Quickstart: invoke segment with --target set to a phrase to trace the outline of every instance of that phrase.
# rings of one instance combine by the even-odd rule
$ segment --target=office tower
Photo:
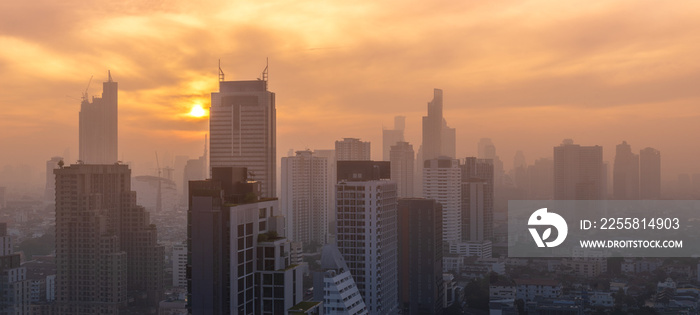
[[[649,147],[640,151],[639,157],[640,169],[640,198],[647,200],[655,200],[660,198],[661,174],[661,160],[660,151]]]
[[[353,315],[364,315],[368,314],[366,305],[346,263],[338,249],[334,244],[327,244],[322,248],[321,263],[321,271],[314,274],[314,301],[323,301],[324,314]]]
[[[390,155],[391,175],[391,179],[397,183],[397,193],[399,198],[405,198],[414,197],[414,155],[413,146],[406,142],[399,142],[392,146],[391,147]]]
[[[191,159],[187,161],[184,167],[183,172],[183,181],[182,185],[183,189],[183,193],[181,201],[181,204],[186,205],[188,201],[189,191],[188,185],[189,181],[198,180],[204,180],[208,176],[207,171],[205,167],[206,163],[205,156],[201,156],[197,159]]]
[[[602,158],[604,149],[600,146],[583,146],[573,143],[573,140],[565,139],[561,145],[554,147],[554,200],[602,200],[605,196],[603,163]]]
[[[267,72],[263,72],[263,80],[239,81],[223,81],[223,77],[220,73],[219,92],[212,93],[211,98],[210,121],[210,167],[247,167],[250,174],[250,178],[261,183],[263,197],[276,197],[276,117],[275,96],[273,92],[268,91]]]
[[[118,161],[118,83],[114,82],[108,70],[108,78],[107,82],[103,82],[103,90],[101,99],[93,96],[91,103],[88,99],[87,90],[83,95],[79,117],[79,158],[83,163],[96,164],[112,164]]]
[[[131,172],[127,165],[114,164],[108,165],[77,164],[53,170],[56,176],[56,260],[57,270],[56,285],[58,314],[116,314],[127,305],[128,299],[134,299],[130,306],[140,310],[156,307],[162,296],[163,285],[164,249],[157,242],[157,231],[155,225],[150,224],[148,212],[136,203],[136,194],[131,189],[130,178]]]
[[[27,278],[26,268],[20,265],[20,253],[14,253],[12,241],[11,237],[7,233],[7,223],[0,223],[0,314],[5,315],[26,314],[30,314],[31,285]]]
[[[191,314],[283,314],[303,299],[301,266],[291,264],[291,242],[284,237],[284,218],[276,215],[279,211],[277,198],[259,198],[261,184],[247,179],[248,170],[243,167],[212,167],[212,179],[189,182],[188,237],[188,264],[187,268],[188,284],[188,308]]]
[[[458,242],[462,240],[461,186],[461,172],[458,160],[445,157],[434,159],[424,161],[423,176],[423,197],[429,199],[434,199],[442,205],[443,230],[443,241],[447,243],[454,242]]]
[[[622,143],[617,145],[613,171],[613,198],[619,200],[634,200],[639,199],[639,155],[633,153],[629,144],[625,140]]]
[[[186,267],[187,263],[187,246],[186,241],[182,243],[173,245],[172,254],[172,267],[173,271],[172,275],[173,287],[178,287],[185,288],[187,285]]]
[[[174,163],[175,175],[173,180],[177,183],[177,190],[179,196],[188,195],[184,193],[186,189],[185,185],[182,184],[186,183],[184,180],[184,169],[189,159],[189,157],[185,155],[176,155],[174,159]],[[184,201],[187,197],[180,199]]]
[[[499,187],[503,184],[504,168],[503,162],[497,154],[495,146],[490,138],[481,138],[477,145],[477,157],[480,159],[491,159],[493,164],[493,168],[494,186],[499,186]]]
[[[478,159],[474,157],[466,157],[464,164],[460,165],[461,173],[461,199],[462,221],[462,240],[467,241],[480,241],[491,240],[493,237],[493,219],[494,197],[494,169],[493,160],[487,159]]]
[[[326,150],[315,149],[313,152],[314,156],[326,158],[327,164],[327,177],[326,181],[328,197],[327,198],[327,212],[326,216],[327,220],[326,227],[328,235],[330,239],[335,233],[335,186],[337,182],[337,164],[335,150],[324,149]]]
[[[396,183],[383,179],[365,179],[372,178],[372,174],[365,173],[357,176],[357,180],[348,180],[339,174],[339,182],[336,187],[337,203],[337,245],[355,281],[370,314],[397,314],[398,310],[397,281],[397,258]],[[343,167],[340,161],[338,167],[340,173]]]
[[[304,151],[297,151],[295,157],[283,157],[281,166],[282,178],[282,212],[285,216],[290,240],[294,242],[300,242],[306,247],[313,249],[326,243],[328,221],[327,216],[328,208],[328,162],[326,158],[316,156],[309,150]]]
[[[426,160],[433,159],[444,156],[455,158],[456,144],[456,132],[454,128],[448,127],[446,121],[443,117],[443,91],[440,89],[434,89],[434,94],[433,98],[428,104],[428,116],[423,116],[422,125],[422,154],[423,152],[421,163]]]
[[[395,116],[394,121],[394,129],[383,129],[382,132],[383,136],[383,140],[382,144],[383,150],[382,161],[390,161],[390,153],[391,147],[404,140],[405,120],[405,116]]]
[[[357,161],[361,160],[363,161],[370,160],[370,142],[364,142],[357,138],[345,138],[341,141],[335,141],[335,149],[337,161]]]
[[[63,160],[61,157],[53,157],[46,162],[46,182],[44,196],[44,200],[49,201],[55,201],[55,176],[52,170],[59,168],[58,163]]]
[[[528,199],[533,200],[549,200],[553,198],[553,177],[554,179],[553,170],[553,160],[548,158],[541,158],[536,160],[532,165],[528,166],[527,174],[528,182]]]
[[[399,199],[397,212],[398,226],[398,254],[399,258],[398,273],[399,300],[402,314],[442,314],[443,308],[444,292],[442,262],[443,253],[442,238],[442,206],[434,200],[428,199],[408,198],[410,199]]]

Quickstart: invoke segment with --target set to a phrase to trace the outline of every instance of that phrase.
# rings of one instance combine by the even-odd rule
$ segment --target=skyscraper
[[[335,149],[337,161],[364,161],[371,160],[370,153],[370,142],[364,142],[357,138],[345,138],[341,141],[335,141]]]
[[[442,235],[442,206],[433,199],[408,198],[398,200],[398,274],[399,297],[402,314],[442,314],[444,295],[442,260],[443,256]]]
[[[655,200],[660,198],[661,174],[661,160],[660,151],[649,147],[640,151],[639,157],[640,169],[640,198],[647,200]]]
[[[265,72],[262,80],[238,81],[224,81],[220,76],[219,92],[213,92],[211,96],[210,123],[210,167],[247,167],[250,174],[250,178],[261,183],[263,197],[276,197],[276,117],[275,94],[269,91]]]
[[[327,163],[327,177],[326,181],[328,197],[327,213],[326,216],[328,221],[327,224],[327,230],[328,236],[335,235],[335,186],[337,183],[337,164],[335,150],[321,149],[317,149],[313,151],[314,156],[326,158]]]
[[[54,169],[59,168],[58,163],[63,160],[63,157],[52,157],[52,158],[46,162],[46,182],[44,196],[44,200],[49,201],[55,201],[55,176],[53,172]]]
[[[326,158],[315,156],[310,150],[296,151],[296,157],[283,157],[281,169],[282,173],[282,211],[285,215],[290,240],[301,243],[307,246],[311,245],[320,246],[326,243],[328,221],[327,217],[328,211],[328,187],[327,183],[328,177],[328,162]]]
[[[423,116],[422,125],[422,159],[421,163],[426,160],[437,158],[441,156],[446,156],[451,158],[455,158],[456,142],[456,132],[454,128],[448,127],[443,115],[443,91],[440,89],[434,89],[434,94],[433,98],[428,104],[428,116]]]
[[[83,163],[96,164],[111,164],[118,161],[118,83],[114,82],[108,70],[108,81],[103,83],[103,90],[101,99],[93,96],[91,103],[88,99],[87,92],[84,94],[79,115],[79,158]]]
[[[399,142],[404,141],[405,116],[395,116],[394,121],[394,129],[382,129],[383,140],[382,142],[383,152],[382,158],[385,162],[390,160],[390,153],[391,147],[395,145]]]
[[[493,181],[494,186],[501,186],[503,181],[504,173],[504,166],[502,161],[496,152],[496,148],[491,139],[489,138],[481,138],[477,145],[477,157],[480,159],[488,159],[492,160],[493,168]]]
[[[147,308],[156,307],[162,296],[164,248],[157,243],[157,231],[155,225],[150,225],[148,213],[144,208],[136,204],[136,196],[130,187],[130,171],[127,165],[98,165],[76,164],[54,170],[56,177],[56,263],[57,267],[56,288],[58,314],[116,314],[127,305],[129,298],[135,299],[130,306]]]
[[[582,146],[573,143],[573,140],[565,139],[561,145],[554,147],[554,200],[600,200],[605,198],[604,171],[602,158],[604,149],[600,146]]]
[[[634,200],[639,199],[639,161],[639,155],[633,153],[629,144],[625,141],[624,141],[616,146],[616,152],[613,169],[613,198],[619,200]]]
[[[480,241],[491,240],[493,236],[494,183],[494,169],[493,160],[489,159],[478,159],[474,157],[466,157],[464,164],[460,165],[461,173],[461,188],[462,234],[462,240],[467,241]]]
[[[336,185],[337,203],[337,247],[345,260],[366,305],[370,314],[398,314],[397,280],[397,217],[396,184],[387,180],[342,180]],[[371,174],[366,174],[359,178],[369,178]],[[339,172],[342,168],[339,161]]]
[[[391,174],[391,179],[397,183],[397,193],[400,198],[405,198],[414,197],[414,168],[415,170],[414,161],[414,153],[413,146],[407,142],[402,141],[391,146],[390,156]]]
[[[423,185],[423,197],[429,199],[434,199],[442,205],[443,230],[443,242],[449,243],[454,242],[458,242],[462,240],[462,228],[461,172],[458,160],[446,157],[442,157],[424,161],[423,176],[424,180]]]

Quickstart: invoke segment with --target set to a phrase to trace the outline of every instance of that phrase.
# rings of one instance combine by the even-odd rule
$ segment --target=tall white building
[[[462,206],[461,193],[461,171],[458,160],[445,157],[434,159],[424,161],[423,176],[423,196],[427,199],[433,199],[443,205],[443,242],[449,243],[462,241],[462,215],[461,210]]]
[[[336,185],[337,201],[337,245],[355,281],[370,314],[397,314],[398,310],[397,265],[398,251],[397,236],[397,211],[396,184],[386,180],[370,180],[368,181],[341,181]]]
[[[364,142],[357,138],[345,138],[341,141],[335,141],[335,148],[337,161],[345,161],[370,160],[370,142]]]
[[[187,287],[186,266],[187,268],[187,248],[186,241],[182,243],[173,245],[172,255],[173,283],[173,287]]]
[[[211,96],[210,121],[210,167],[247,167],[249,172],[249,178],[261,183],[263,197],[276,197],[276,119],[275,94],[267,89],[267,80],[237,81],[223,81],[222,77],[219,86],[219,92],[213,92]]]
[[[348,267],[342,256],[335,245],[328,244],[323,247],[321,258],[321,267],[322,271],[317,273],[314,280],[314,288],[318,288],[318,292],[314,291],[314,300],[323,301],[324,314],[353,315],[363,315],[368,314],[366,306]]]
[[[322,245],[326,243],[328,221],[327,217],[328,211],[328,187],[327,183],[328,177],[328,158],[315,156],[310,150],[296,152],[296,157],[283,157],[281,169],[282,173],[282,211],[286,217],[287,229],[290,240],[307,245],[311,244]]]
[[[406,142],[401,141],[391,146],[390,156],[391,168],[391,179],[397,183],[397,195],[401,198],[407,198],[414,197],[414,153],[413,146]]]

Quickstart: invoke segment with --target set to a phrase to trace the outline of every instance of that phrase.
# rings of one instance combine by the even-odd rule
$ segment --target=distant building
[[[328,223],[327,215],[328,211],[328,163],[327,158],[315,156],[310,150],[296,152],[296,156],[282,158],[282,212],[285,216],[290,240],[307,245],[315,244],[315,246],[320,246],[326,243]]]
[[[323,313],[328,314],[351,315],[363,315],[368,314],[367,309],[360,292],[345,261],[335,245],[328,244],[323,247],[321,257],[321,271],[314,274],[314,301],[323,301]]]
[[[442,247],[442,206],[433,199],[424,199],[410,198],[408,199],[399,199],[398,204],[398,284],[399,301],[402,314],[442,314],[443,310],[444,290],[442,279],[443,268],[442,263],[443,254]]]
[[[423,161],[437,158],[442,156],[446,156],[452,158],[456,158],[456,130],[447,126],[446,121],[443,116],[443,91],[440,89],[434,89],[433,99],[428,104],[428,111],[427,116],[423,116],[422,121],[422,157],[421,166]]]
[[[79,117],[79,158],[83,163],[90,164],[112,164],[118,161],[118,83],[114,82],[108,70],[108,78],[107,82],[103,82],[103,90],[101,99],[93,96],[92,102],[89,102],[87,92],[83,97]]]
[[[208,177],[208,171],[206,168],[206,160],[205,156],[201,156],[197,159],[191,159],[186,161],[183,171],[183,180],[182,184],[183,188],[183,193],[181,201],[181,205],[187,205],[189,193],[188,186],[189,181],[198,180],[203,180]]]
[[[483,241],[468,241],[453,243],[450,244],[449,250],[450,254],[455,254],[463,256],[468,256],[477,257],[485,259],[489,259],[492,258],[492,242],[487,240]]]
[[[132,178],[132,184],[133,190],[137,192],[137,203],[145,208],[150,212],[154,214],[164,212],[169,213],[177,210],[178,203],[176,183],[172,180],[162,177],[146,175],[136,176]]]
[[[391,147],[395,145],[399,142],[404,142],[405,116],[395,116],[394,121],[394,129],[383,129],[382,132],[383,137],[382,146],[383,150],[382,161],[390,161],[390,155]]]
[[[31,303],[43,303],[55,301],[55,293],[56,287],[55,283],[56,277],[56,270],[55,257],[38,257],[34,256],[34,260],[23,263],[22,267],[26,268],[27,274],[27,280],[30,281],[31,291]]]
[[[371,160],[370,142],[364,142],[357,138],[345,138],[341,141],[335,141],[335,149],[337,161],[364,161]]]
[[[554,189],[553,185],[554,173],[554,167],[553,160],[549,158],[540,158],[527,168],[528,188],[528,199],[535,200],[549,200],[553,198],[553,193]]]
[[[225,81],[220,76],[219,91],[211,93],[210,124],[210,167],[246,167],[251,174],[250,178],[261,183],[262,197],[276,197],[276,114],[275,93],[269,91],[265,72],[262,80],[236,81]]]
[[[474,157],[467,157],[460,166],[461,172],[461,196],[462,230],[462,240],[467,241],[481,241],[493,239],[493,220],[494,198],[494,171],[493,160],[489,159],[478,159]]]
[[[639,157],[640,169],[640,199],[651,200],[655,200],[660,199],[661,183],[661,155],[659,150],[648,147],[640,151]]]
[[[172,277],[173,287],[180,287],[184,288],[187,287],[187,278],[186,274],[187,258],[187,244],[188,243],[184,242],[180,244],[174,244],[172,251]]]
[[[554,200],[600,200],[605,199],[605,181],[603,163],[603,148],[600,146],[583,146],[575,144],[569,139],[565,139],[560,146],[554,147]]]
[[[55,201],[55,176],[52,170],[59,168],[58,163],[63,160],[63,157],[52,157],[52,158],[46,162],[46,182],[44,196],[44,200],[52,202]]]
[[[29,314],[31,299],[31,281],[27,280],[26,268],[20,265],[20,254],[13,251],[13,246],[11,237],[7,233],[7,227],[6,223],[0,223],[0,314],[6,315],[15,314]]]
[[[536,297],[553,298],[560,297],[562,293],[562,284],[558,280],[550,279],[515,279],[514,281],[516,285],[516,299],[521,299],[527,302],[535,301]]]
[[[619,200],[635,200],[639,199],[639,188],[640,180],[639,176],[640,166],[639,161],[640,163],[639,155],[633,153],[629,144],[625,141],[624,141],[616,146],[616,152],[613,170],[613,198]]]
[[[490,138],[481,138],[477,144],[477,158],[484,160],[491,160],[493,165],[493,186],[500,186],[503,184],[504,170],[504,165],[502,161],[498,155],[497,155],[495,146]]]
[[[462,241],[462,206],[461,183],[461,172],[458,160],[445,157],[434,159],[424,161],[423,176],[423,196],[427,199],[434,199],[442,205],[443,237],[443,242],[448,243]]]
[[[326,216],[328,221],[327,223],[327,232],[329,236],[335,234],[335,186],[337,183],[337,162],[335,152],[335,150],[321,150],[317,149],[313,151],[314,156],[326,158],[327,164],[327,177],[326,181],[328,197],[327,200],[328,203]]]
[[[414,197],[414,155],[413,146],[406,142],[399,142],[391,146],[390,157],[391,177],[393,181],[397,183],[397,190],[399,198],[407,198]]]

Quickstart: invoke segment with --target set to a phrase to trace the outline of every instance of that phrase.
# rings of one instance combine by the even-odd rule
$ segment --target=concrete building
[[[323,313],[328,314],[351,315],[361,315],[368,314],[367,307],[346,263],[335,244],[327,244],[322,248],[321,263],[321,271],[314,274],[314,301],[323,301]]]
[[[640,151],[639,158],[640,170],[639,168],[640,190],[640,199],[649,200],[655,200],[660,199],[661,183],[661,158],[660,151],[649,147]]]
[[[187,287],[187,277],[186,273],[187,261],[187,244],[188,243],[184,242],[180,244],[174,244],[172,252],[172,278],[173,286],[183,288]]]
[[[157,244],[157,228],[150,223],[148,212],[136,203],[136,194],[131,190],[130,181],[131,172],[128,166],[119,164],[101,165],[76,164],[54,170],[56,177],[56,264],[57,268],[56,287],[57,310],[59,314],[117,314],[127,306],[127,302],[132,299],[129,307],[135,311],[156,308],[162,296],[164,248]]]
[[[443,268],[442,263],[443,254],[442,241],[442,206],[434,200],[412,198],[398,200],[398,269],[399,304],[403,314],[442,314],[443,310],[444,290],[442,275]]]
[[[560,297],[562,293],[562,283],[553,279],[536,279],[515,279],[514,281],[516,285],[516,299],[521,299],[527,302],[535,301],[535,297],[554,298]]]
[[[276,116],[275,93],[268,91],[268,84],[265,71],[263,80],[237,81],[223,81],[223,75],[220,76],[219,91],[211,93],[210,124],[210,167],[246,167],[250,173],[249,178],[260,183],[263,197],[276,197]]]
[[[462,206],[461,183],[461,172],[458,160],[445,157],[434,159],[424,161],[423,176],[423,196],[427,199],[434,199],[442,205],[443,229],[443,242],[447,243],[458,242],[462,240]]]
[[[554,200],[600,200],[605,199],[606,191],[603,163],[603,148],[600,146],[582,146],[574,143],[569,139],[565,139],[562,144],[554,148]]]
[[[328,183],[328,158],[315,156],[309,149],[305,151],[297,151],[295,157],[283,157],[281,169],[282,173],[282,212],[285,216],[290,240],[294,242],[300,242],[306,246],[318,247],[326,243],[328,223]]]
[[[504,169],[504,165],[502,161],[496,152],[496,148],[491,139],[489,138],[481,138],[477,144],[477,159],[490,160],[493,166],[493,185],[499,187],[503,185]]]
[[[48,256],[40,257],[34,256],[34,260],[23,263],[22,267],[26,268],[27,274],[27,280],[30,281],[31,289],[31,304],[51,302],[55,300],[55,288],[56,270],[55,257]]]
[[[456,129],[448,127],[443,115],[443,91],[440,89],[434,89],[433,99],[428,104],[428,111],[427,116],[423,116],[422,121],[422,159],[421,163],[425,160],[435,159],[442,156],[446,156],[452,158],[456,158]]]
[[[206,179],[208,175],[208,171],[206,167],[206,156],[201,156],[197,159],[191,159],[186,161],[183,171],[183,180],[182,184],[183,188],[183,193],[181,201],[181,205],[187,205],[189,193],[188,189],[188,185],[189,181],[198,180],[202,180]]]
[[[260,184],[247,178],[247,168],[213,167],[211,180],[190,181],[190,190],[188,217],[188,308],[193,315],[202,314],[284,314],[286,310],[302,301],[303,296],[302,281],[302,268],[291,263],[291,242],[285,238],[284,218],[279,215],[278,200],[274,198],[260,198]]]
[[[26,275],[26,268],[20,265],[20,253],[14,253],[12,238],[7,234],[7,223],[0,223],[0,315],[16,315],[29,314],[31,299],[31,281],[28,281]]]
[[[461,199],[462,221],[462,241],[481,241],[493,239],[493,219],[494,197],[494,171],[493,160],[489,159],[480,159],[473,157],[467,157],[460,166],[461,172]]]
[[[391,179],[397,183],[397,193],[399,198],[409,198],[414,197],[414,168],[415,170],[414,159],[415,156],[413,146],[407,142],[402,142],[402,141],[392,145],[390,151]]]
[[[52,202],[55,201],[55,176],[52,170],[59,168],[58,163],[64,159],[61,157],[55,156],[46,162],[46,182],[44,196],[44,200]]]
[[[313,151],[314,156],[326,158],[327,162],[327,177],[326,181],[328,197],[327,198],[328,205],[327,206],[327,212],[326,216],[328,221],[327,224],[327,233],[329,237],[335,235],[335,186],[337,183],[337,163],[335,150],[321,150],[317,149]]]
[[[101,99],[93,96],[92,102],[89,101],[87,93],[84,94],[79,115],[79,159],[82,163],[97,164],[112,164],[118,161],[118,83],[114,82],[108,70],[108,80],[103,83],[103,90]]]
[[[492,258],[492,242],[487,240],[483,241],[468,241],[453,243],[450,244],[449,250],[450,254],[455,254],[463,256],[480,257],[478,258],[488,259]]]
[[[345,138],[341,141],[335,141],[335,149],[337,161],[366,161],[371,160],[370,142],[364,142],[357,138]]]
[[[390,161],[390,155],[391,147],[395,145],[399,142],[403,142],[404,140],[405,120],[405,116],[395,116],[394,121],[394,129],[383,129],[382,132],[383,137],[382,146],[383,150],[382,161]]]
[[[613,169],[613,198],[619,200],[635,200],[639,199],[639,177],[640,163],[639,155],[633,153],[629,144],[625,141],[624,141],[616,146],[616,152]]]
[[[354,173],[355,180],[344,179],[339,173],[338,177],[340,181],[336,186],[337,206],[337,247],[345,260],[366,305],[370,314],[398,314],[397,279],[397,211],[396,184],[385,179],[372,179],[371,174],[360,174]],[[338,167],[340,173],[342,168],[340,161]]]

